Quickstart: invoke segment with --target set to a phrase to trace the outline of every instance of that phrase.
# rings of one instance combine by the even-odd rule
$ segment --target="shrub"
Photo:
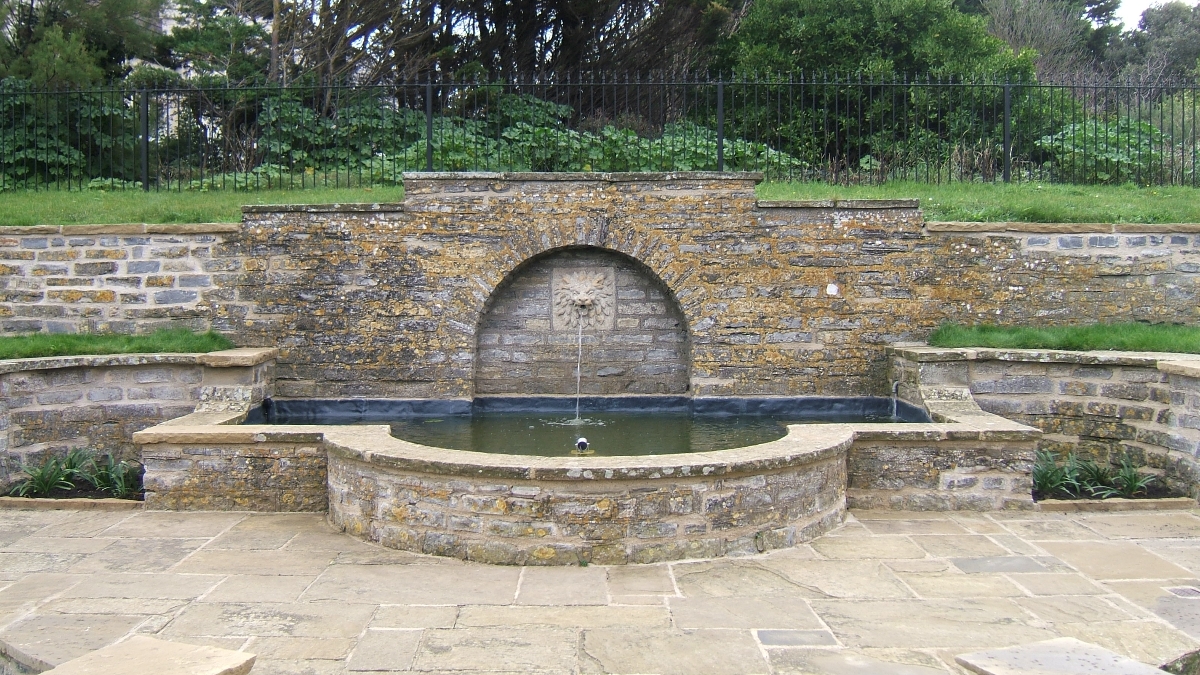
[[[1125,117],[1110,121],[1093,120],[1067,125],[1056,134],[1043,137],[1037,141],[1038,147],[1054,156],[1060,178],[1070,182],[1095,183],[1108,183],[1145,182],[1162,162],[1163,134],[1150,124]]]

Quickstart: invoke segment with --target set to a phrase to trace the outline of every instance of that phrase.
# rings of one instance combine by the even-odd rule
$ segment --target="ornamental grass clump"
[[[98,460],[92,452],[84,449],[73,449],[64,457],[48,456],[40,466],[22,466],[22,471],[27,477],[9,490],[11,495],[23,497],[53,497],[81,490],[123,499],[134,498],[141,490],[141,467],[135,463],[117,460],[110,453]]]
[[[1127,456],[1122,457],[1120,467],[1115,469],[1110,464],[1102,464],[1089,459],[1081,459],[1074,453],[1069,454],[1064,462],[1060,464],[1052,453],[1045,451],[1038,451],[1032,472],[1035,499],[1102,499],[1114,497],[1132,498],[1148,496],[1150,488],[1159,480],[1156,475],[1143,471]]]

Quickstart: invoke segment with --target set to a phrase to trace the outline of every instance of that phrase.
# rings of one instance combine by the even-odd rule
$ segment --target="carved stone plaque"
[[[552,287],[552,329],[556,331],[578,331],[581,319],[583,330],[610,330],[614,329],[616,309],[615,270],[609,267],[591,267],[587,268],[562,268],[553,270],[551,279]]]

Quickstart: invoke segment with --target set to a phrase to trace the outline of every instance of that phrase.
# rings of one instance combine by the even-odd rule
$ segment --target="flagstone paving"
[[[835,531],[807,545],[752,557],[624,567],[497,567],[389,550],[337,533],[319,515],[0,510],[0,642],[52,665],[139,633],[179,642],[242,650],[259,655],[251,675],[323,675],[380,672],[463,673],[730,673],[929,675],[968,672],[954,662],[956,655],[1066,637],[1101,645],[1146,664],[1160,665],[1200,648],[1200,511],[1083,514],[855,512]]]

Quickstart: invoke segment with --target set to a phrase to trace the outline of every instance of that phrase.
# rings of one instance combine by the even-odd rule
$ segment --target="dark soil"
[[[1150,499],[1184,497],[1189,496],[1181,492],[1172,490],[1166,485],[1159,481],[1154,481],[1144,491],[1130,498],[1135,499]],[[1046,499],[1071,500],[1102,501],[1101,497],[1093,497],[1086,494],[1082,495],[1061,492],[1050,495],[1043,495],[1035,489],[1032,493],[1034,501],[1041,501]],[[1122,495],[1115,496],[1124,498]]]
[[[29,497],[33,497],[57,499],[82,498],[91,499],[107,499],[118,498],[108,493],[92,489],[84,488],[76,488],[68,491],[57,490],[48,495],[26,495]],[[142,492],[137,492],[121,499],[137,501],[142,501],[144,498]]]

